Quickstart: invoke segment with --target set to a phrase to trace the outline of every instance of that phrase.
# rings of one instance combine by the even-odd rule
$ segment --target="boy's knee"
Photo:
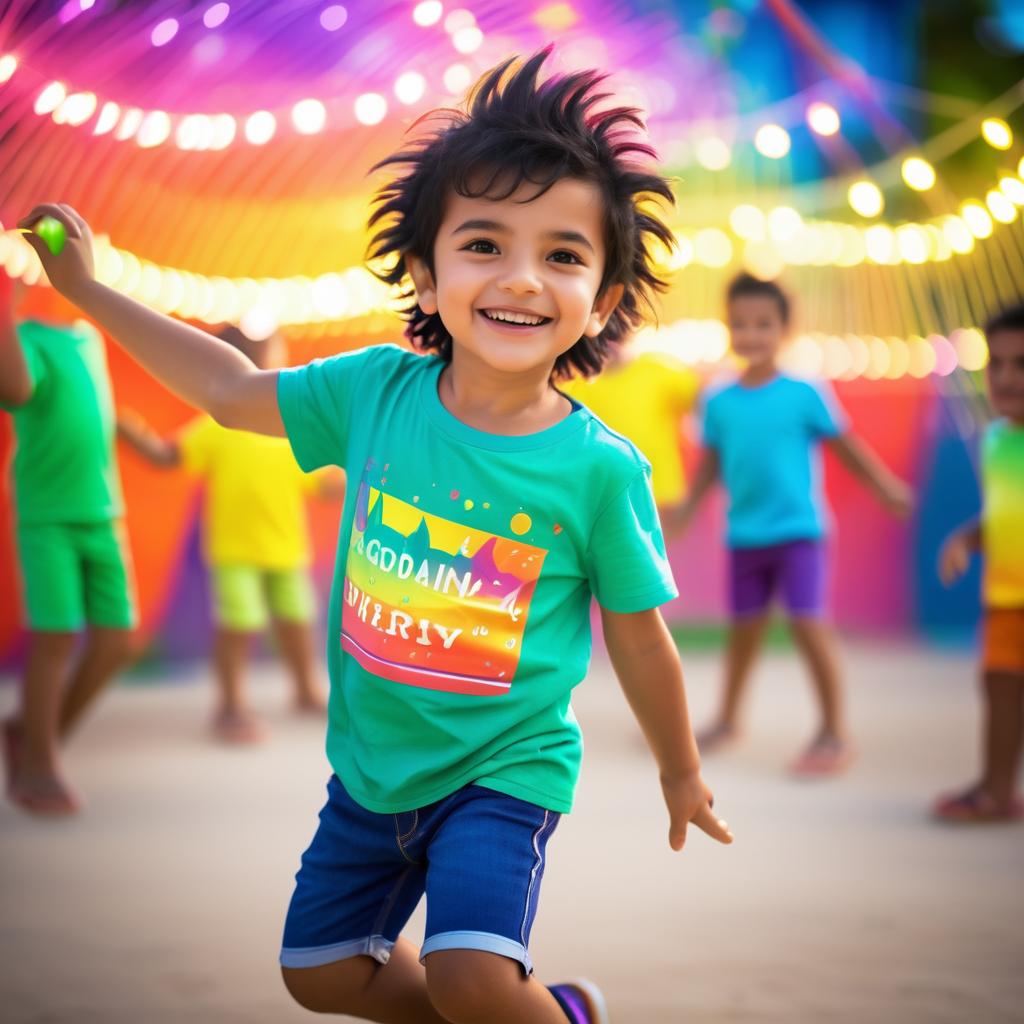
[[[517,962],[497,954],[471,950],[445,950],[429,954],[425,960],[428,995],[435,1010],[453,1024],[486,1024],[493,1019],[495,1005],[506,1005],[514,998],[513,987],[523,983],[522,969]]]
[[[133,629],[104,627],[93,629],[91,642],[99,648],[106,659],[113,663],[126,664],[135,657],[138,649],[139,640],[137,631]]]

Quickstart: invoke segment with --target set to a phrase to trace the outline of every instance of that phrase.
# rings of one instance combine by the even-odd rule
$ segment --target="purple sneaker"
[[[607,1009],[602,993],[595,984],[585,979],[577,979],[571,982],[552,985],[549,989],[572,1024],[610,1024]]]

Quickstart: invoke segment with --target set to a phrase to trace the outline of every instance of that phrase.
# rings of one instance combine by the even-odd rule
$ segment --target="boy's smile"
[[[603,200],[597,185],[579,179],[563,178],[538,197],[536,186],[525,182],[506,199],[472,198],[455,194],[450,197],[435,243],[432,275],[421,260],[409,258],[421,308],[428,313],[438,311],[453,340],[453,359],[474,357],[498,372],[519,373],[540,370],[546,379],[555,360],[585,336],[599,335],[621,294],[621,286],[612,286],[599,296],[605,261]]]

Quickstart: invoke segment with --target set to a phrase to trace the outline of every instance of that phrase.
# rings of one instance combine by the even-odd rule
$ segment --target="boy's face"
[[[991,402],[996,413],[1010,419],[1019,424],[1024,424],[1024,330],[1014,330],[1002,329],[993,334],[988,338],[989,356],[987,375]]]
[[[614,285],[598,296],[605,260],[603,200],[597,186],[585,181],[565,177],[536,199],[536,186],[523,185],[505,201],[451,195],[434,245],[434,275],[419,258],[408,257],[420,307],[427,313],[438,312],[453,340],[453,347],[470,353],[497,372],[520,373],[543,368],[547,374],[556,359],[584,336],[599,335],[622,295],[622,285]]]
[[[773,297],[764,295],[741,295],[729,301],[727,313],[729,321],[731,348],[752,367],[761,367],[773,364],[786,336],[786,327],[779,304]]]

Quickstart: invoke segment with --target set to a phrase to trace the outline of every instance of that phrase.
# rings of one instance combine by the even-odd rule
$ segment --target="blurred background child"
[[[985,609],[982,663],[984,715],[981,780],[964,790],[938,798],[933,811],[940,820],[965,823],[1019,820],[1024,816],[1024,804],[1018,795],[1018,776],[1024,732],[1024,303],[993,317],[986,328],[989,350],[987,377],[991,404],[997,419],[988,427],[982,447],[983,512],[980,521],[959,529],[945,542],[940,555],[940,576],[948,586],[965,573],[975,552],[982,552],[985,562],[983,593]]]
[[[250,708],[242,676],[252,642],[271,622],[278,649],[292,676],[296,710],[322,712],[327,704],[315,657],[316,598],[309,571],[310,547],[304,501],[309,494],[340,500],[345,493],[342,475],[303,474],[284,439],[224,428],[207,415],[196,416],[175,438],[161,438],[135,413],[123,413],[117,425],[120,436],[150,463],[167,468],[180,466],[205,481],[203,516],[205,559],[209,568],[215,625],[213,657],[219,700],[213,722],[214,733],[222,740],[235,743],[259,742],[265,735],[264,725]],[[282,339],[276,334],[266,341],[252,341],[236,327],[228,325],[216,333],[262,369],[280,365]]]
[[[59,747],[112,677],[131,657],[136,613],[131,562],[122,521],[123,505],[114,441],[114,409],[103,340],[95,329],[81,320],[69,325],[32,319],[14,326],[10,278],[0,273],[0,406],[13,414],[16,447],[12,471],[24,605],[29,631],[19,710],[2,725],[8,797],[18,807],[37,814],[62,815],[77,812],[82,802],[67,780],[61,762]]]
[[[784,606],[795,643],[810,671],[821,715],[819,731],[791,767],[799,775],[819,775],[841,771],[853,753],[843,706],[843,691],[834,635],[825,618],[827,576],[827,517],[822,494],[819,446],[825,442],[895,515],[907,515],[911,506],[911,492],[849,428],[832,395],[821,387],[780,373],[777,359],[788,334],[791,313],[788,298],[777,284],[741,273],[727,290],[727,317],[732,350],[745,364],[738,380],[713,392],[705,403],[703,422],[703,450],[689,498],[666,514],[666,531],[683,531],[715,481],[720,479],[728,495],[729,590],[731,621],[727,644],[724,688],[718,717],[697,738],[705,753],[737,737],[741,702],[752,665],[760,648],[773,601],[778,598]]]

